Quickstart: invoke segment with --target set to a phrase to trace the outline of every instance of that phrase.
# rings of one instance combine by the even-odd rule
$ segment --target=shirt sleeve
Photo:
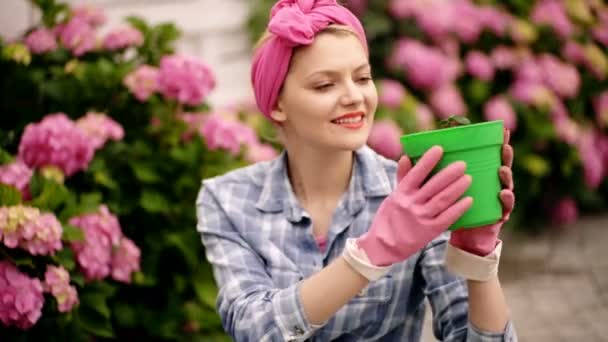
[[[468,291],[465,279],[452,274],[447,271],[444,260],[444,256],[450,234],[446,232],[432,242],[423,250],[419,260],[420,271],[424,280],[424,292],[430,303],[433,316],[433,331],[435,338],[441,341],[493,342],[506,341],[518,341],[512,322],[508,322],[503,333],[498,333],[481,331],[472,325],[468,320]]]
[[[237,341],[303,341],[310,337],[320,326],[310,324],[304,314],[300,292],[300,283],[281,289],[277,289],[266,270],[262,259],[237,231],[211,191],[204,185],[197,199],[197,229],[201,236],[207,259],[213,267],[215,279],[219,289],[217,308],[225,331]]]

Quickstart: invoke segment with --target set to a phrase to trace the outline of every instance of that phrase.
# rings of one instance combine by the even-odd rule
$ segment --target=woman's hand
[[[505,129],[504,138],[504,143],[502,147],[502,159],[503,165],[499,170],[499,176],[503,185],[503,190],[500,191],[499,196],[502,202],[503,212],[502,218],[497,223],[470,229],[460,229],[452,232],[450,239],[450,244],[460,249],[479,256],[485,256],[491,253],[497,245],[499,233],[503,225],[508,219],[514,207],[515,201],[513,190],[514,186],[511,167],[513,162],[514,153],[512,148],[509,144],[510,132]]]
[[[465,174],[466,166],[464,162],[455,162],[440,171],[425,182],[433,169],[442,158],[443,151],[440,147],[435,146],[425,153],[415,166],[411,167],[411,162],[407,156],[403,156],[399,162],[398,171],[398,183],[395,189],[381,204],[368,231],[356,240],[357,246],[363,251],[374,266],[387,266],[402,261],[418,251],[442,233],[455,222],[470,208],[473,200],[469,197],[460,199],[471,184],[471,177]]]

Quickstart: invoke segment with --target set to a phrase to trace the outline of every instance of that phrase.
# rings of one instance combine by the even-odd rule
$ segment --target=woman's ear
[[[270,114],[270,115],[273,120],[279,123],[284,122],[286,119],[286,113],[283,111],[281,101],[279,101],[275,109],[274,108]]]

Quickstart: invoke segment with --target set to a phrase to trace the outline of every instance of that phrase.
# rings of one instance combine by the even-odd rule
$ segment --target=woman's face
[[[355,150],[365,144],[369,134],[377,104],[377,92],[371,76],[371,70],[365,50],[354,34],[320,33],[311,45],[301,48],[295,52],[278,101],[278,107],[272,114],[274,119],[282,123],[288,145],[305,144],[300,146],[305,146],[328,150]]]

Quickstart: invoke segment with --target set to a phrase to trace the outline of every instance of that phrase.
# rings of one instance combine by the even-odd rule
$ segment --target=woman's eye
[[[364,76],[366,77],[362,77],[358,79],[359,82],[364,83],[370,82],[373,79],[369,76]]]
[[[327,89],[333,85],[332,83],[324,83],[326,84],[322,84],[315,87],[316,90],[323,90]]]

